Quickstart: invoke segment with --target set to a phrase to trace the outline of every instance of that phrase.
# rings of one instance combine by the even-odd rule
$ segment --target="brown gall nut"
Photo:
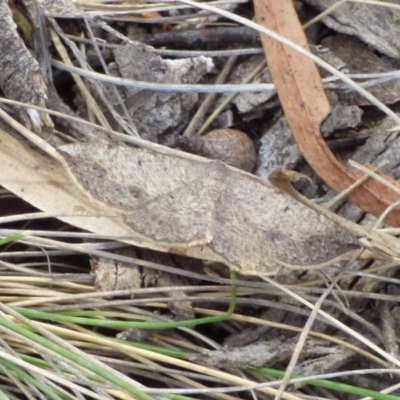
[[[231,166],[248,172],[252,172],[255,166],[256,160],[256,152],[253,141],[244,133],[239,130],[224,128],[214,130],[201,137],[183,137],[179,139],[179,144],[182,149],[191,153],[212,159],[217,159],[222,161]]]

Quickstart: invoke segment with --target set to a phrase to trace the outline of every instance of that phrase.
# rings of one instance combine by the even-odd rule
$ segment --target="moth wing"
[[[127,214],[124,219],[126,224],[136,232],[149,238],[157,242],[168,243],[172,246],[189,246],[202,245],[208,243],[212,239],[214,232],[214,220],[215,200],[213,180],[202,180],[198,179],[187,183],[186,185],[170,192],[164,193],[141,207],[136,212]]]
[[[123,211],[124,222],[136,233],[155,242],[160,242],[174,246],[190,246],[209,243],[213,234],[214,219],[215,179],[218,174],[213,162],[190,160],[178,156],[152,152],[151,150],[101,144],[92,145],[85,143],[61,146],[59,151],[67,163],[72,175],[89,194],[103,203]]]
[[[214,237],[209,247],[215,254],[224,259],[227,264],[245,274],[260,275],[271,275],[276,273],[279,269],[281,265],[272,262],[271,253],[268,242],[253,219],[251,214],[246,212],[241,203],[230,194],[229,190],[222,192],[216,204]]]
[[[165,193],[172,192],[187,185],[191,181],[201,179],[207,174],[206,167],[200,168],[190,160],[180,157],[157,154],[148,149],[140,148],[134,148],[97,143],[94,145],[90,143],[79,143],[59,147],[58,150],[65,160],[73,176],[91,196],[110,206],[125,210],[132,210],[140,207]]]
[[[327,219],[274,188],[267,182],[263,182],[259,178],[248,175],[238,183],[239,179],[236,175],[241,173],[231,169],[226,176],[226,184],[229,189],[229,196],[236,202],[246,217],[258,231],[257,237],[261,236],[265,247],[269,249],[270,262],[279,263],[283,265],[299,267],[326,264],[333,261],[341,255],[360,246],[355,238],[346,231]]]

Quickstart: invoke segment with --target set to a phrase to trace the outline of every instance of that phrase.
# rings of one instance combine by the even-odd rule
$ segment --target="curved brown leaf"
[[[297,52],[293,49],[265,35],[261,35],[263,46],[267,57],[268,63],[283,109],[296,141],[305,158],[317,174],[335,191],[341,192],[349,187],[363,176],[362,172],[350,169],[339,162],[332,153],[320,135],[320,126],[330,112],[330,106],[324,91],[318,71],[313,61]],[[261,25],[280,34],[308,50],[307,40],[299,21],[291,0],[274,1],[254,0],[257,22]],[[375,216],[381,215],[390,205],[399,200],[399,196],[381,183],[373,179],[368,179],[365,183],[358,187],[347,196],[348,200]],[[400,210],[391,211],[386,220],[391,226],[400,226]],[[400,185],[390,177],[380,174],[384,177],[400,187]]]

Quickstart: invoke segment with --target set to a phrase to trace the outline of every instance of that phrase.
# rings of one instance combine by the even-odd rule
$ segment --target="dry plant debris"
[[[306,2],[314,7],[322,13],[329,10],[329,13],[324,16],[323,22],[335,31],[347,34],[350,38],[354,36],[358,38],[380,53],[392,58],[398,58],[400,54],[400,47],[396,38],[400,32],[400,29],[397,22],[400,17],[400,12],[397,3],[393,2],[393,7],[386,7],[390,2],[385,4],[362,2],[338,2],[334,0],[306,0]]]
[[[168,83],[196,83],[213,68],[213,63],[210,58],[200,57],[175,60],[164,60],[147,46],[140,44],[128,44],[119,46],[114,50],[115,62],[120,75],[125,79],[143,80],[151,82]],[[154,140],[168,129],[170,130],[179,128],[187,122],[190,111],[198,101],[198,95],[194,93],[175,93],[153,92],[127,88],[124,101],[125,106],[137,126],[141,137],[148,140]],[[108,96],[109,101],[113,104],[115,100]]]
[[[323,45],[344,63],[347,73],[354,74],[367,74],[374,70],[377,78],[379,74],[390,76],[390,72],[397,71],[396,63],[389,59],[380,57],[369,47],[355,37],[339,34],[334,37],[325,38],[322,42]],[[382,83],[378,83],[372,86],[367,84],[363,84],[379,100],[386,104],[392,104],[400,100],[399,92],[400,86],[398,80],[382,80]],[[368,105],[370,104],[364,97],[345,88],[343,90],[337,91],[341,104],[358,105]],[[375,79],[371,76],[371,80]]]
[[[330,187],[338,192],[345,190],[363,176],[359,171],[350,171],[334,157],[320,134],[320,126],[330,113],[330,106],[326,96],[316,67],[313,61],[296,51],[266,35],[262,35],[262,40],[268,60],[270,70],[287,119],[297,143],[305,158],[314,170]],[[255,1],[256,14],[258,22],[263,25],[291,40],[304,49],[308,49],[307,40],[291,2],[267,4],[261,1]],[[398,194],[376,180],[369,180],[353,190],[348,196],[350,200],[364,210],[378,217],[389,207],[399,199]],[[400,210],[394,210],[387,217],[387,221],[394,226],[400,225]],[[400,187],[395,181],[394,186]]]
[[[241,399],[250,397],[297,400],[305,394],[320,398],[352,399],[354,394],[389,400],[398,399],[398,310],[399,214],[397,206],[399,169],[397,101],[398,9],[343,1],[302,34],[299,18],[306,23],[317,9],[325,10],[334,2],[296,2],[254,1],[256,18],[261,22],[359,82],[376,96],[373,103],[324,70],[294,50],[252,29],[253,7],[244,0],[220,4],[216,12],[211,12],[215,2],[142,2],[22,1],[1,2],[0,85],[8,104],[0,107],[1,236],[17,234],[0,254],[0,395],[5,398],[116,398],[150,400],[172,393],[199,398]],[[301,175],[290,171],[271,174],[276,167],[293,168],[313,179],[309,187],[297,186],[316,202],[301,196],[289,183]],[[318,204],[324,194],[328,198],[357,182],[360,186],[346,193],[336,206],[339,216]],[[357,149],[338,150],[338,144],[351,141],[367,143]],[[232,290],[226,265],[242,273]],[[287,371],[302,374],[285,391]],[[339,263],[359,254],[361,247],[368,250],[351,265]],[[349,168],[348,157],[368,167]],[[232,24],[242,14],[248,27]],[[60,112],[49,117],[45,107]],[[309,380],[320,373],[325,381]],[[326,291],[325,276],[332,282]],[[26,102],[27,108],[11,100]],[[387,388],[392,394],[377,393]]]
[[[202,136],[198,137],[183,137],[179,139],[179,146],[184,150],[207,158],[219,160],[229,165],[247,172],[252,172],[255,166],[257,157],[254,142],[244,133],[238,130],[225,128],[213,130]]]
[[[13,15],[6,2],[0,2],[0,22],[2,39],[0,42],[0,52],[1,56],[0,65],[1,72],[0,77],[0,86],[4,94],[7,98],[38,106],[45,107],[47,99],[47,87],[45,80],[49,77],[43,76],[43,72],[48,65],[42,65],[42,69],[37,60],[30,54],[18,32],[17,27],[13,19]],[[27,127],[31,129],[37,134],[43,137],[47,136],[53,129],[53,123],[47,114],[31,109],[22,108],[18,110],[19,116]],[[43,42],[47,37],[42,37],[42,43],[39,43],[39,38],[35,36],[31,24],[40,24],[40,19],[37,21],[31,21],[28,19],[32,14],[25,16],[27,19],[24,26],[26,34],[31,39],[36,39],[37,48],[36,49],[40,56],[40,50],[39,45],[46,46],[47,42]],[[31,5],[28,10],[35,6]]]

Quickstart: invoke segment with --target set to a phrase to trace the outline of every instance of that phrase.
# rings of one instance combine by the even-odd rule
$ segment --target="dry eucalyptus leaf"
[[[139,246],[223,262],[245,274],[275,274],[283,266],[294,268],[321,267],[342,259],[358,246],[357,241],[346,231],[293,200],[288,196],[256,177],[227,166],[221,162],[207,160],[177,152],[165,153],[142,148],[138,149],[111,145],[81,143],[63,146],[59,150],[71,172],[83,191],[91,197],[93,202],[108,206],[109,211],[117,212],[131,232],[129,240]]]

